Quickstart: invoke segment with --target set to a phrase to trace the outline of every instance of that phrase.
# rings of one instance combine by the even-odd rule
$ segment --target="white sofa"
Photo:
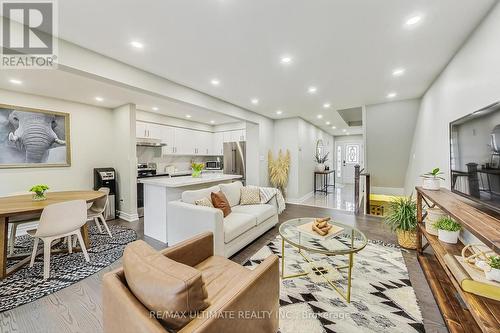
[[[268,204],[244,205],[239,205],[242,183],[238,181],[230,184],[222,184],[205,189],[186,191],[182,193],[181,200],[169,202],[167,211],[168,217],[168,245],[171,246],[202,232],[211,231],[214,235],[214,254],[229,257],[234,254],[257,238],[278,223],[278,209],[276,197],[272,198]],[[221,210],[210,207],[195,205],[195,201],[205,197],[210,199],[210,193],[222,191],[230,203],[232,211],[225,219]]]

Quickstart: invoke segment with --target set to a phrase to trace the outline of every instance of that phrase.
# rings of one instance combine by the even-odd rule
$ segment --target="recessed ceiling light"
[[[333,126],[330,128],[335,129],[336,129],[336,126]]]
[[[17,79],[10,79],[9,82],[13,84],[20,85],[22,84],[22,81]]]
[[[192,116],[188,114],[184,117],[189,118],[193,117]]]
[[[387,98],[393,98],[397,96],[397,93],[393,92],[392,92],[388,94],[387,93]]]
[[[154,111],[158,111],[160,109],[157,107],[152,107],[153,112]]]
[[[133,47],[138,49],[142,49],[144,46],[141,42],[137,41],[133,41],[129,43],[131,44],[130,45]]]
[[[318,119],[322,119],[323,117],[323,115],[322,114],[318,114],[317,117]]]
[[[220,80],[219,80],[215,78],[210,81],[212,85],[216,86],[220,85]]]
[[[330,108],[331,106],[331,104],[329,103],[324,103],[323,106],[323,108]]]
[[[317,92],[317,87],[312,86],[308,88],[308,92],[311,94],[313,94]]]
[[[404,74],[405,73],[405,69],[403,68],[398,68],[396,69],[392,72],[393,77],[394,76],[400,76]]]
[[[282,56],[280,61],[281,61],[282,64],[290,64],[292,62],[292,58],[289,56]]]
[[[95,100],[99,102],[102,102],[104,99],[101,97],[97,96],[96,98],[95,96]]]
[[[345,133],[347,130],[346,129],[342,129],[343,132]]]
[[[326,125],[330,125],[331,124],[329,120],[328,122],[327,120]]]
[[[277,110],[276,113],[277,115],[281,115],[283,113],[282,110]]]
[[[418,15],[415,15],[406,20],[405,24],[408,26],[412,26],[418,23],[422,20],[422,16]]]
[[[251,98],[251,103],[255,105],[259,104],[259,99],[255,98],[253,98],[252,100]]]
[[[211,125],[212,124],[215,124],[215,121],[214,120],[210,120]]]
[[[349,131],[348,133],[347,131],[346,135],[350,135]]]

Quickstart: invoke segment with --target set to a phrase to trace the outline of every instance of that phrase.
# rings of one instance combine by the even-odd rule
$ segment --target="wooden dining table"
[[[88,203],[92,203],[107,194],[97,191],[62,191],[60,192],[46,192],[47,199],[42,201],[34,201],[31,194],[5,197],[0,197],[0,280],[21,267],[21,264],[25,264],[29,261],[29,257],[7,270],[8,251],[7,253],[8,235],[8,230],[9,218],[15,217],[20,219],[24,216],[31,216],[42,213],[43,209],[49,205],[64,202],[76,200],[83,200]],[[81,229],[82,236],[86,247],[90,249],[90,242],[87,224],[85,223]],[[54,224],[63,221],[53,221]]]

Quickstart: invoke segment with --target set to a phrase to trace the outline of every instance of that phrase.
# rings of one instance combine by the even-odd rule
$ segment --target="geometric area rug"
[[[90,262],[86,262],[81,251],[70,254],[66,252],[51,255],[50,270],[50,279],[43,280],[43,254],[38,255],[32,268],[28,264],[6,278],[0,281],[0,312],[6,311],[21,305],[34,301],[71,285],[93,274],[110,265],[121,257],[124,249],[127,244],[136,240],[137,236],[135,231],[125,227],[113,225],[109,225],[113,238],[106,233],[99,234],[96,227],[92,225],[89,229],[89,233],[91,246],[88,250]],[[33,239],[27,235],[16,237],[16,244],[15,253],[31,253],[33,245]],[[60,242],[51,248],[67,249],[67,245]],[[19,261],[14,259],[8,259],[8,268],[14,265]],[[39,249],[43,248],[43,242],[39,241]]]
[[[285,242],[286,274],[309,272],[307,276],[281,280],[280,297],[280,333],[297,333],[306,332],[310,333],[395,332],[425,332],[419,307],[408,274],[400,248],[394,245],[369,240],[367,246],[355,255],[352,276],[351,303],[347,303],[317,272],[311,271],[310,267],[291,245]],[[338,273],[336,269],[327,270],[334,266],[347,265],[348,256],[326,256],[319,254],[309,254],[319,269],[323,268],[335,285],[345,290],[347,273],[345,269]],[[251,270],[270,255],[274,254],[281,258],[281,239],[280,236],[262,248],[243,265]]]

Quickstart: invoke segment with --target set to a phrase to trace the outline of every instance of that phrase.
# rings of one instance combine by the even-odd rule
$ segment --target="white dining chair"
[[[39,214],[31,214],[29,215],[24,215],[13,217],[9,219],[10,230],[10,234],[8,242],[9,255],[13,255],[15,251],[15,247],[16,235],[18,226],[23,224],[30,223],[34,223],[39,221]],[[33,193],[30,192],[13,192],[1,197],[9,197],[23,195],[28,195]]]
[[[106,187],[102,187],[97,190],[106,194],[104,197],[97,199],[87,211],[87,221],[95,220],[94,221],[99,232],[102,233],[102,229],[99,223],[103,224],[109,236],[113,237],[108,225],[104,217],[104,213],[108,205],[108,201],[110,189]]]
[[[34,238],[34,245],[30,263],[30,267],[33,267],[37,251],[39,240],[43,240],[44,246],[43,250],[44,256],[44,263],[43,278],[48,279],[50,275],[50,267],[51,245],[54,240],[69,236],[76,235],[85,259],[88,263],[90,259],[81,234],[80,228],[86,223],[87,211],[87,206],[85,200],[75,200],[49,205],[44,208],[40,218],[40,222],[37,229],[27,231],[28,235]],[[71,241],[68,246],[71,252]]]

